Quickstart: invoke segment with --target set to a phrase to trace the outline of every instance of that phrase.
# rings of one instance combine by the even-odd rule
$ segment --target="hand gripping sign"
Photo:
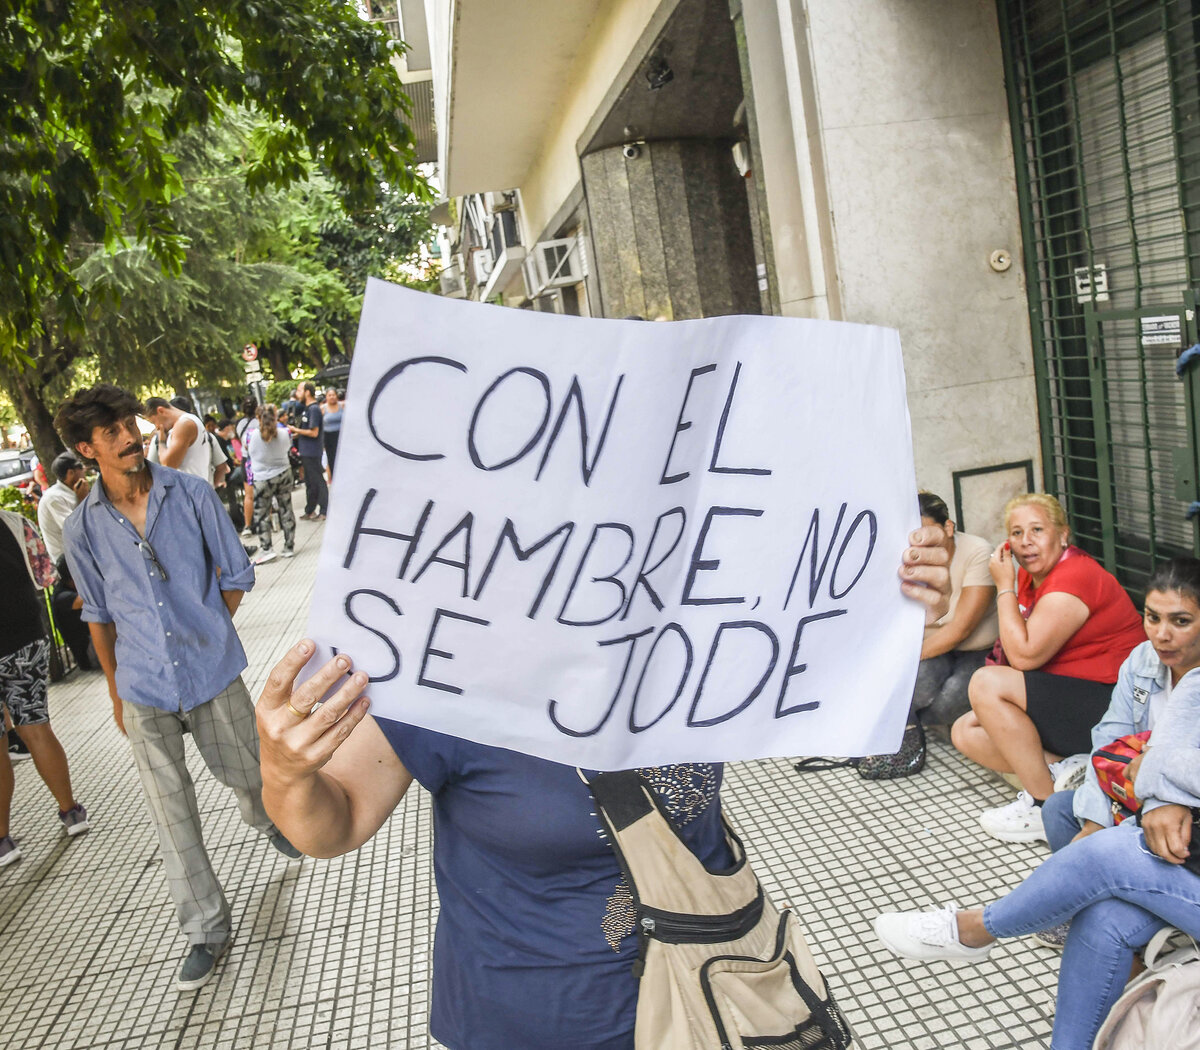
[[[368,286],[350,378],[338,464],[309,625],[322,659],[343,650],[371,677],[372,715],[593,769],[806,754],[854,755],[895,750],[904,723],[919,656],[923,613],[899,593],[895,565],[918,518],[901,352],[896,331],[846,323],[738,316],[666,324],[573,318],[444,299],[373,281]]]

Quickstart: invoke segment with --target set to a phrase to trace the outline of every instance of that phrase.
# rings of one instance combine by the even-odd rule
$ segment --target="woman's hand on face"
[[[1017,565],[1007,541],[998,545],[990,557],[988,567],[998,592],[1014,589],[1017,585]]]
[[[369,708],[369,700],[362,695],[369,677],[361,672],[349,674],[352,663],[345,653],[333,658],[300,686],[295,685],[295,677],[316,650],[314,644],[307,639],[291,648],[271,671],[255,710],[261,745],[260,761],[264,777],[280,784],[292,783],[312,775],[322,767],[362,720]],[[314,710],[316,703],[347,673],[346,682],[323,704]]]
[[[903,553],[899,572],[902,594],[921,603],[926,608],[926,624],[935,622],[948,612],[950,596],[949,553],[946,546],[948,537],[940,527],[926,524],[909,535],[910,545]]]
[[[1189,808],[1181,805],[1168,804],[1143,813],[1140,822],[1147,845],[1156,855],[1173,864],[1182,864],[1187,858],[1192,828],[1192,815]]]

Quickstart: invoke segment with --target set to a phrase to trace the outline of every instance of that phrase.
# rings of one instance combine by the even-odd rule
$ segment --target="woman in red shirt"
[[[1069,543],[1070,531],[1062,506],[1053,496],[1033,492],[1012,499],[1005,508],[1007,540],[992,553],[989,569],[997,585],[1000,640],[1008,666],[986,666],[975,673],[968,688],[972,709],[952,726],[952,741],[963,754],[990,769],[1016,775],[1024,789],[1011,804],[983,812],[980,825],[997,839],[1015,842],[1046,841],[1040,805],[1054,790],[1055,778],[1067,770],[1059,764],[1064,756],[1085,755],[1091,751],[1090,730],[1106,711],[1120,666],[1144,636],[1138,611],[1118,581],[1083,551]]]

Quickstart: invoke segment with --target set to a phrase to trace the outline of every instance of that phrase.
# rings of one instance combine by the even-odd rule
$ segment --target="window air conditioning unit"
[[[491,251],[487,249],[478,249],[471,255],[474,283],[481,287],[486,284],[493,268],[494,262]]]
[[[542,289],[563,287],[580,283],[586,275],[581,244],[578,238],[566,238],[540,242],[535,245],[532,254],[537,273],[538,287]]]

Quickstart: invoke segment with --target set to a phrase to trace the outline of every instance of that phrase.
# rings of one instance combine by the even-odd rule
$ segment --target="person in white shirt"
[[[287,427],[278,422],[276,405],[266,404],[259,409],[257,426],[247,431],[246,453],[253,472],[254,482],[253,527],[259,538],[261,553],[255,564],[262,565],[278,557],[272,546],[271,512],[273,503],[278,511],[284,538],[283,558],[290,558],[294,556],[295,518],[291,503],[292,481],[289,457],[290,439]]]
[[[86,478],[86,468],[76,455],[70,452],[63,452],[52,462],[52,470],[57,482],[48,489],[39,502],[37,511],[38,525],[51,560],[56,561],[64,552],[62,536],[62,527],[67,518],[91,490]]]
[[[193,414],[184,411],[162,398],[152,397],[145,400],[145,418],[158,429],[158,460],[162,465],[176,469],[213,483],[213,471],[212,456],[201,420]]]

